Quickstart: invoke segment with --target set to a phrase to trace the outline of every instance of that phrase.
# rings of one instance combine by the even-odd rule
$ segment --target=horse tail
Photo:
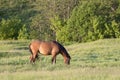
[[[32,53],[30,54],[33,54],[30,46],[32,45],[30,43],[29,47],[29,51]]]

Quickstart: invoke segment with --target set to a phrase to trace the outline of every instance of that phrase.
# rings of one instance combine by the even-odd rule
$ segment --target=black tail
[[[31,48],[30,49],[31,43],[29,46],[29,50],[31,53],[32,54],[33,54]]]

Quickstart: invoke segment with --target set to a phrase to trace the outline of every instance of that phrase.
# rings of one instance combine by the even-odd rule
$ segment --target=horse
[[[35,63],[35,60],[39,58],[38,55],[38,53],[45,55],[52,55],[52,61],[51,59],[53,65],[54,64],[56,63],[56,57],[59,53],[60,54],[62,55],[64,59],[64,63],[69,65],[70,64],[70,60],[71,58],[67,51],[59,42],[55,41],[49,41],[51,42],[45,41],[35,40],[31,42],[29,46],[29,49],[31,53],[30,60],[31,63]]]

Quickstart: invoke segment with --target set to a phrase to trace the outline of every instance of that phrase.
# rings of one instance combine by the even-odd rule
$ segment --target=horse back
[[[42,54],[46,55],[50,55],[54,53],[59,53],[59,48],[57,44],[53,42],[44,41],[34,40],[36,41],[32,41],[30,45],[30,49],[31,47],[32,51],[37,52],[38,51]]]
[[[52,42],[48,42],[44,41],[40,44],[40,46],[39,50],[41,54],[47,55],[56,54],[54,53],[59,53],[59,49],[58,45]]]

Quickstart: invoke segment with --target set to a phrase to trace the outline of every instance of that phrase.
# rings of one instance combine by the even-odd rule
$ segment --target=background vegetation
[[[120,0],[0,0],[0,40],[9,39],[32,39],[51,40],[57,40],[63,43],[70,42],[84,42],[107,38],[119,38],[120,36]]]
[[[30,64],[29,61],[30,53],[28,50],[28,45],[30,41],[22,40],[13,41],[9,40],[5,41],[0,41],[0,79],[3,80],[120,80],[120,39],[107,39],[103,40],[100,40],[92,42],[75,44],[70,45],[65,47],[68,51],[72,58],[71,60],[71,64],[69,66],[64,64],[63,57],[60,55],[57,56],[57,63],[54,65],[51,64],[51,56],[47,56],[39,55],[40,56],[40,60],[37,60],[35,64]]]
[[[0,79],[3,80],[120,80],[120,38],[120,0],[0,0]],[[31,39],[39,39],[48,41],[49,40],[56,40],[61,43],[72,44],[65,46],[72,58],[71,61],[71,65],[68,66],[63,63],[63,57],[59,55],[57,57],[57,63],[54,65],[51,64],[51,56],[46,56],[40,55],[40,60],[36,61],[34,65],[29,63],[29,59],[30,53],[28,47]],[[85,43],[78,43],[80,42],[87,42]]]

